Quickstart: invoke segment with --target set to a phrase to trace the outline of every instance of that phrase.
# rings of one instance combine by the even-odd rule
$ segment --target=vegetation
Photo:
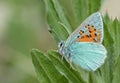
[[[117,19],[113,20],[111,20],[107,14],[104,17],[103,15],[104,29],[104,39],[103,43],[107,50],[107,58],[105,62],[97,71],[93,72],[89,72],[82,69],[80,69],[77,71],[71,68],[68,62],[65,61],[67,60],[61,59],[61,55],[55,50],[50,50],[46,53],[44,53],[36,49],[33,49],[31,53],[32,57],[32,59],[38,78],[41,83],[118,83],[120,80],[120,50],[120,23]],[[81,24],[81,22],[91,14],[95,12],[100,10],[101,5],[103,1],[103,0],[58,0],[44,0],[46,16],[47,21],[50,27],[50,32],[53,36],[55,40],[57,43],[61,41],[59,40],[66,40],[69,35]],[[60,23],[64,24],[67,27],[62,26]]]

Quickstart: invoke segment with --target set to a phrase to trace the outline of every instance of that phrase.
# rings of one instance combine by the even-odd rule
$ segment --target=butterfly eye
[[[60,43],[60,47],[64,44]]]
[[[64,42],[63,41],[59,43],[58,46],[60,48],[64,46]]]

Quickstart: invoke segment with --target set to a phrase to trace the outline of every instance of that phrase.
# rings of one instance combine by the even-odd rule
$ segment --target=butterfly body
[[[99,12],[93,14],[85,20],[80,26],[81,27],[79,27],[70,35],[66,41],[67,42],[62,42],[60,46],[59,47],[59,53],[63,55],[67,60],[72,62],[83,68],[83,69],[95,71],[98,68],[103,64],[106,57],[106,54],[107,52],[103,45],[101,44],[103,39],[103,24],[101,16]]]

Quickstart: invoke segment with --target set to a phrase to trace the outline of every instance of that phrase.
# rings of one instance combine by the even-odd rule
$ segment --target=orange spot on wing
[[[82,35],[84,33],[81,32],[78,34]]]
[[[89,38],[85,37],[84,38],[80,38],[79,37],[78,42],[94,42],[93,38]]]
[[[99,43],[101,38],[101,37],[100,33],[97,37],[98,41]]]
[[[95,30],[95,28],[91,26],[87,28],[90,30],[88,31],[94,32]]]
[[[80,30],[79,34],[82,35],[84,32],[85,31]]]
[[[95,38],[96,37],[95,33],[96,35],[96,32],[93,32],[89,34],[92,36],[90,37]]]
[[[96,28],[95,30],[94,26],[89,26],[88,28],[92,39],[96,38]]]
[[[100,35],[101,31],[96,30],[94,26],[92,26],[88,25],[88,26],[85,27],[88,28],[88,29],[90,33],[86,35],[84,32],[80,31],[79,34],[82,35],[79,39],[78,37],[78,42],[100,42],[101,37],[101,33]]]

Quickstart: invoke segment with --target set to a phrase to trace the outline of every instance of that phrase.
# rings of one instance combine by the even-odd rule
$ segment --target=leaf
[[[120,51],[120,23],[116,18],[113,22],[113,27],[115,36],[114,34],[114,49],[115,55],[114,58],[116,62],[119,57],[120,53],[119,49]]]
[[[59,40],[65,40],[68,36],[69,33],[71,33],[71,29],[72,29],[70,25],[65,16],[64,12],[63,12],[61,7],[59,3],[60,2],[53,0],[55,1],[51,0],[44,0],[46,8],[47,20],[49,25],[51,29],[51,31],[54,35],[58,43],[59,42],[61,41]],[[68,29],[64,29],[66,28],[64,27],[59,23],[64,23],[62,24],[66,23],[65,26],[69,28]],[[58,38],[56,37],[60,37]]]
[[[116,18],[113,22],[114,34],[115,34],[114,39],[114,61],[113,72],[112,76],[113,74],[113,78],[112,82],[115,83],[120,81],[120,78],[119,80],[120,76],[120,72],[119,74],[120,70],[119,71],[120,67],[119,64],[120,66],[120,23]]]
[[[38,50],[37,49],[33,49],[31,54],[32,56],[32,60],[35,67],[36,72],[41,83],[68,83],[68,81],[65,77],[64,75],[59,72],[58,71],[53,65],[52,63],[46,55],[42,53]]]
[[[104,63],[104,67],[102,73],[105,79],[105,83],[111,83],[112,79],[113,67],[114,63],[113,65],[113,55],[114,45],[114,41],[110,33],[109,26],[111,26],[107,24],[112,20],[108,19],[110,20],[106,19],[109,21],[104,21],[104,41],[103,41],[105,48],[106,46],[107,52],[107,59],[105,65]],[[105,18],[104,20],[106,20]],[[109,35],[109,36],[108,37],[108,35]]]
[[[44,70],[37,59],[34,55],[33,53],[32,55],[32,60],[35,67],[35,68],[39,81],[43,83],[50,83],[51,82]]]
[[[118,83],[120,80],[120,54],[118,60],[117,58],[117,63],[115,64],[113,74],[113,78],[112,83]]]
[[[93,77],[96,82],[94,83],[105,83],[105,79],[100,72],[101,71],[97,71],[94,73],[95,72],[92,73],[93,75],[92,79]],[[103,73],[103,72],[102,71],[102,73]]]
[[[118,58],[120,54],[119,50],[120,48],[120,39],[119,38],[120,32],[119,28],[120,29],[119,25],[120,27],[120,23],[119,22],[116,18],[113,22],[108,16],[107,14],[104,18],[104,24],[105,26],[104,31],[105,35],[104,40],[104,44],[108,52],[107,55],[108,55],[106,63],[104,67],[105,70],[104,71],[102,74],[105,74],[102,76],[105,76],[105,82],[108,83],[112,83],[112,79],[115,78],[113,74],[115,74],[116,70],[117,70],[116,65],[117,64],[118,64],[119,59]]]
[[[89,75],[89,83],[97,83],[95,77],[94,73],[90,72]]]
[[[57,58],[62,55],[59,55],[57,52],[53,51],[48,51],[48,54],[49,56],[52,61],[52,62],[55,66],[58,71],[63,73],[66,77],[67,78],[69,78],[67,79],[73,83],[75,82],[80,83],[87,83],[80,77],[80,73],[79,76],[77,73],[79,72],[77,72],[71,68],[70,68],[69,64],[65,62],[64,64],[62,59],[62,62],[60,58]],[[61,58],[62,58],[63,57],[61,57]]]
[[[94,12],[99,11],[99,10],[101,6],[101,0],[70,0],[72,1],[72,5],[75,17],[76,22],[77,20],[77,25],[75,26],[78,26],[74,28],[77,28],[83,20],[85,20],[85,18],[86,18],[91,14]]]

